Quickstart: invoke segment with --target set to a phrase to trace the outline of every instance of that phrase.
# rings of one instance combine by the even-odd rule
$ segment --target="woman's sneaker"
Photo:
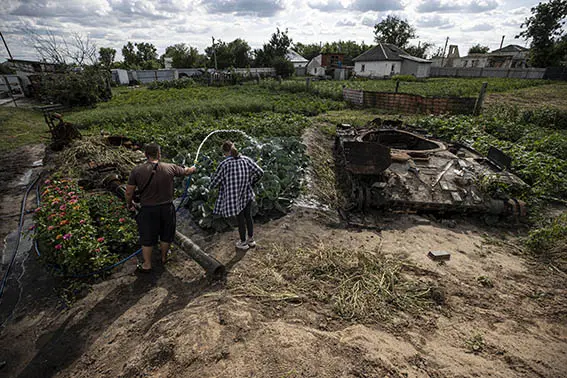
[[[248,250],[250,248],[246,241],[239,241],[237,242],[236,243],[236,248],[240,250]]]
[[[251,248],[255,248],[256,246],[256,244],[253,237],[248,237],[246,241],[244,242]]]

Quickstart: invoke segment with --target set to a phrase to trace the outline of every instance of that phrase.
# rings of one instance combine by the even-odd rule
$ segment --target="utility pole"
[[[219,69],[218,68],[217,65],[217,59],[216,52],[215,41],[214,37],[212,37],[213,51],[214,56],[214,60],[215,70]]]
[[[441,67],[443,67],[445,54],[447,46],[449,40],[449,36],[448,38],[447,36],[445,44],[443,51],[442,59],[441,63]]]
[[[10,58],[10,60],[13,60],[13,58],[6,42],[2,34],[2,32],[0,32],[0,36],[4,44]]]
[[[505,36],[504,34],[502,37],[502,38],[499,49],[502,49]]]

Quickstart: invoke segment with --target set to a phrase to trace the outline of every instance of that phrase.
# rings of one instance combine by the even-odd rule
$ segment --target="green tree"
[[[157,69],[161,66],[158,61],[157,50],[155,46],[150,43],[143,42],[141,43],[136,43],[135,45],[137,50],[136,54],[141,68],[144,69]]]
[[[316,43],[308,44],[307,44],[298,43],[294,44],[293,49],[299,54],[308,60],[310,60],[317,56],[321,53],[322,47],[321,45]]]
[[[133,43],[129,41],[122,49],[122,53],[124,58],[124,65],[129,69],[141,69],[148,70],[161,68],[161,65],[157,58],[157,49],[153,44],[144,42],[140,43]]]
[[[567,0],[551,0],[547,3],[541,2],[536,7],[531,8],[532,16],[528,18],[520,25],[523,30],[517,37],[521,37],[527,40],[531,40],[530,49],[530,64],[535,67],[545,67],[559,65],[566,55],[567,51],[567,38],[563,27],[567,13]]]
[[[473,54],[475,53],[480,54],[484,54],[488,53],[490,49],[489,48],[488,46],[483,46],[479,44],[477,44],[473,46],[468,50],[468,54]]]
[[[102,47],[99,50],[99,58],[100,62],[105,68],[109,69],[113,65],[116,53],[116,50],[112,48],[108,48]]]
[[[250,66],[251,60],[250,54],[251,50],[250,46],[248,44],[245,40],[238,38],[228,44],[228,48],[231,53],[233,57],[233,66],[237,68],[244,68]]]
[[[277,32],[273,33],[268,43],[263,45],[263,48],[260,50],[256,49],[254,52],[255,58],[255,65],[259,67],[262,66],[272,66],[276,58],[285,58],[288,50],[292,43],[292,39],[288,36],[288,32],[287,28],[284,33],[277,28]]]
[[[189,46],[184,43],[181,43],[166,47],[165,53],[162,57],[167,57],[172,58],[172,68],[186,68],[203,67],[206,63],[206,57],[199,53],[197,49],[193,47]]]
[[[131,69],[139,68],[138,65],[139,64],[138,57],[135,50],[136,50],[134,45],[132,42],[128,41],[126,45],[124,45],[122,49],[122,53],[124,61],[124,64],[126,68],[133,68]]]
[[[434,46],[432,43],[426,42],[422,42],[424,43],[420,43],[416,46],[414,45],[408,46],[404,49],[408,54],[419,58],[426,59],[428,50]]]
[[[345,65],[354,65],[353,59],[371,47],[363,43],[359,45],[356,41],[342,41],[340,40],[337,42],[326,43],[323,47],[321,52],[328,53],[341,53],[345,55],[343,61]]]
[[[272,66],[276,69],[276,74],[281,76],[285,78],[292,76],[295,71],[295,69],[292,62],[291,62],[287,59],[284,57],[277,56],[279,57],[274,58],[272,62]]]
[[[416,31],[414,27],[409,24],[407,20],[389,14],[386,19],[375,25],[374,33],[376,42],[389,43],[397,46],[402,49],[406,47],[410,39],[417,38]]]

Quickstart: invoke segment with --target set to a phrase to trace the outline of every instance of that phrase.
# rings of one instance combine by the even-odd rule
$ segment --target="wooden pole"
[[[396,80],[395,94],[396,92],[397,94],[399,90],[400,80]]]
[[[5,83],[8,89],[8,91],[13,102],[14,102],[14,106],[17,108],[18,107],[16,101],[16,100],[13,95],[12,90],[12,89],[6,76],[3,76]]]
[[[1,32],[0,31],[0,36],[4,44],[10,58],[10,60],[13,60],[13,58],[6,42]]]
[[[485,93],[486,95],[487,82],[483,82],[479,95],[476,101],[473,113],[475,115],[479,115],[484,101]]]
[[[441,63],[441,67],[443,67],[445,54],[449,38],[448,36],[446,39],[445,45],[443,51],[442,59]]]

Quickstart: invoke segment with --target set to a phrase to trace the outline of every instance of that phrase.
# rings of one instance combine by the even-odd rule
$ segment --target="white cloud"
[[[400,0],[384,0],[380,1],[374,0],[354,0],[351,4],[349,8],[355,10],[363,12],[374,11],[378,11],[380,12],[385,11],[396,10],[400,10],[404,9],[403,5],[402,5]]]
[[[429,13],[433,12],[444,13],[480,13],[495,9],[499,6],[496,0],[478,0],[452,1],[444,0],[424,0],[417,6],[417,11],[421,13]]]
[[[463,30],[468,31],[489,31],[494,29],[494,27],[492,24],[484,23],[480,23],[482,24],[477,24],[471,27],[463,29]]]
[[[335,26],[340,27],[352,27],[357,25],[357,23],[355,21],[343,19],[343,20],[338,21],[335,25]]]
[[[49,31],[60,34],[78,32],[95,39],[98,46],[113,47],[119,51],[129,39],[153,43],[161,55],[167,46],[183,42],[198,48],[201,52],[211,44],[211,36],[224,41],[243,38],[254,48],[262,47],[277,27],[288,30],[294,42],[310,43],[331,42],[341,39],[372,43],[374,25],[390,14],[407,19],[417,30],[419,38],[414,41],[431,42],[443,47],[446,35],[451,37],[450,44],[458,44],[461,51],[465,51],[474,43],[488,44],[492,50],[499,47],[501,35],[506,34],[510,43],[524,44],[511,38],[520,32],[519,24],[530,14],[530,7],[537,5],[538,0],[461,0],[454,1],[402,0],[242,0],[0,0],[0,24],[14,57],[33,59],[37,57],[22,31],[22,26],[27,25],[42,33]],[[8,56],[4,48],[0,43],[0,61]],[[477,30],[473,33],[464,29],[487,29],[490,24],[494,29],[487,31]]]

